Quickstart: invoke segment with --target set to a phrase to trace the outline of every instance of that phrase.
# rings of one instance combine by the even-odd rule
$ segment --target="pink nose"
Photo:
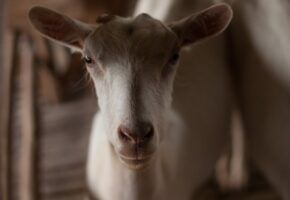
[[[154,129],[152,124],[150,123],[144,122],[140,122],[134,126],[134,128],[129,127],[124,125],[120,125],[118,129],[118,131],[119,137],[122,142],[126,143],[128,142],[137,144],[138,143],[145,143],[150,141],[153,137],[154,133]]]

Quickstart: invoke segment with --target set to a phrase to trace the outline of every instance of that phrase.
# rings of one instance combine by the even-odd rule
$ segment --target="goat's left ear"
[[[179,39],[182,47],[183,46],[211,37],[215,36],[221,33],[226,29],[230,22],[232,18],[233,14],[232,10],[230,6],[222,3],[223,4],[218,4],[210,7],[196,14],[194,14],[179,21],[169,24],[169,26],[177,35]]]

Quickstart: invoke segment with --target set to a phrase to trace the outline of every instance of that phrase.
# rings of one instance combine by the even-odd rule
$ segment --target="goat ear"
[[[70,48],[77,51],[82,51],[85,38],[93,31],[94,27],[90,25],[81,22],[73,19],[61,14],[49,9],[42,7],[37,6],[30,9],[29,14],[29,18],[33,26],[43,35],[49,39],[56,41],[61,44]]]
[[[229,24],[232,18],[233,14],[232,10],[230,6],[226,4],[217,4],[206,9],[198,13],[194,14],[179,21],[171,23],[169,26],[177,35],[180,41],[182,46],[183,46],[211,37],[215,36],[223,32]]]

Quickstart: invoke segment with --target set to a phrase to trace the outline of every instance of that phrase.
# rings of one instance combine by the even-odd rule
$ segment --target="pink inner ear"
[[[231,18],[232,13],[230,9],[226,6],[225,5],[221,5],[219,6],[215,6],[208,9],[204,11],[198,15],[197,16],[194,21],[194,34],[197,39],[199,39],[213,35],[219,33],[225,29],[229,22]]]
[[[62,41],[65,42],[70,42],[75,34],[76,31],[73,22],[68,18],[67,17],[47,9],[43,8],[36,8],[31,10],[30,14],[30,18],[32,22],[37,29],[39,31],[46,36],[47,36],[56,40]]]
[[[69,29],[69,27],[66,27],[63,21],[64,20],[54,19],[44,19],[43,21],[44,23],[40,25],[43,33],[57,40],[64,40],[66,35],[67,35],[66,33]]]

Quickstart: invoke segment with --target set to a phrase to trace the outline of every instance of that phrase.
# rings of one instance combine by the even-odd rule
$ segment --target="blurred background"
[[[73,54],[67,49],[58,46],[45,39],[33,30],[27,19],[27,12],[32,5],[40,5],[52,8],[70,16],[86,22],[94,23],[97,16],[103,13],[117,14],[123,16],[131,15],[137,0],[0,0],[0,18],[1,22],[0,37],[0,132],[0,180],[0,200],[77,200],[82,199],[86,192],[85,175],[85,164],[89,133],[93,114],[96,110],[96,102],[92,85],[79,55]],[[253,167],[250,171],[251,177],[247,186],[240,191],[230,192],[224,192],[220,190],[213,175],[201,188],[197,195],[196,200],[211,199],[277,200],[281,199],[267,182],[261,173]]]

